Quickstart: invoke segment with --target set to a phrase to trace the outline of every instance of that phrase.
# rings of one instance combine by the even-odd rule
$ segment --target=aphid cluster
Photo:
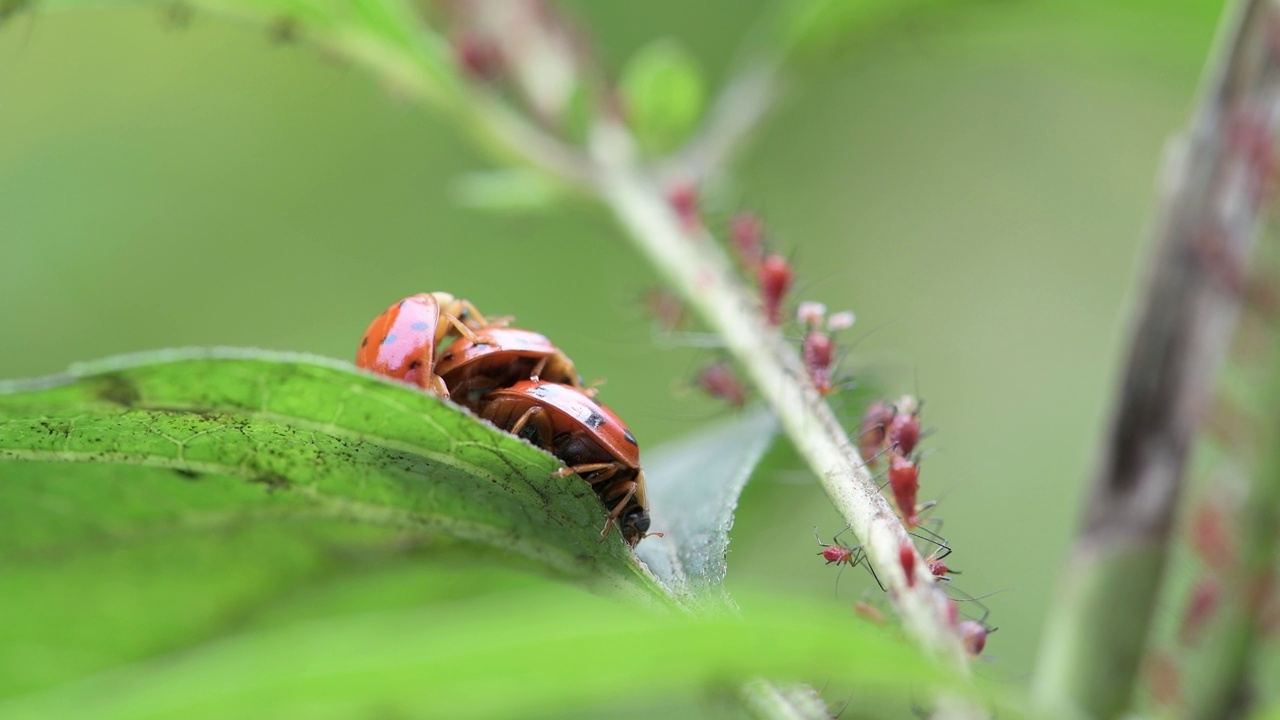
[[[873,402],[864,413],[858,433],[860,452],[869,467],[887,466],[884,471],[894,504],[911,538],[903,542],[898,553],[898,561],[909,587],[915,584],[919,556],[915,541],[923,541],[933,548],[923,559],[928,572],[939,582],[949,582],[958,572],[945,563],[953,551],[947,540],[935,532],[923,527],[922,513],[935,503],[918,503],[920,465],[917,447],[922,436],[919,418],[920,403],[909,395],[892,404],[881,401]],[[977,599],[951,588],[948,593],[963,596],[958,600],[953,597],[950,607],[951,622],[967,651],[975,657],[983,652],[988,635],[997,629],[986,625],[988,611]],[[823,549],[821,553],[828,562],[850,566],[865,564],[880,585],[862,547],[846,547],[833,538],[832,544],[819,542]],[[820,308],[807,308],[805,303],[801,308],[800,319],[812,328],[819,324],[823,316]],[[961,618],[959,610],[959,602],[971,602],[984,609],[979,619]],[[866,617],[866,602],[862,601],[854,609]]]
[[[544,335],[508,326],[511,318],[486,318],[471,303],[442,292],[416,294],[397,302],[372,321],[361,341],[356,360],[357,366],[415,386],[463,406],[502,429],[551,452],[566,464],[556,475],[577,474],[593,488],[609,513],[601,538],[617,524],[626,542],[633,547],[646,536],[650,520],[638,445],[633,435],[615,414],[593,399],[595,392],[584,387],[572,361]]]
[[[868,466],[875,467],[883,461],[893,501],[911,538],[903,542],[897,557],[909,585],[915,584],[917,564],[922,559],[914,540],[930,543],[934,548],[922,558],[928,571],[938,582],[949,582],[957,572],[945,563],[952,550],[946,539],[923,526],[922,513],[934,503],[918,503],[920,463],[916,449],[922,435],[917,400],[906,396],[894,404],[875,402],[867,409],[859,428],[858,445]],[[795,278],[790,260],[768,248],[763,224],[757,215],[743,212],[731,219],[728,228],[729,247],[744,274],[755,281],[764,322],[776,328],[782,325],[788,296]],[[831,395],[841,387],[836,377],[837,345],[833,336],[855,324],[852,312],[827,313],[827,307],[815,302],[800,302],[795,317],[804,334],[800,344],[801,359],[813,386],[821,396]],[[744,386],[727,364],[718,361],[702,369],[695,382],[703,390],[739,409],[747,402]],[[818,536],[819,554],[829,564],[844,568],[864,565],[883,590],[862,546],[849,546],[840,542],[841,530],[826,544]],[[987,636],[996,629],[986,626],[986,611],[979,620],[961,618],[954,598],[951,606],[952,624],[967,650],[976,657],[984,650]],[[669,187],[668,205],[688,233],[701,226],[696,193],[688,184],[679,183]],[[681,316],[664,303],[662,312],[652,311],[656,319],[669,331],[674,325],[663,318]],[[870,603],[859,602],[861,615],[883,617]],[[962,601],[978,602],[966,595]]]

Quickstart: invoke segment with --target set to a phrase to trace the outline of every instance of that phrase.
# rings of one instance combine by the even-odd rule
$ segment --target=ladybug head
[[[636,508],[625,514],[622,519],[620,525],[623,536],[627,543],[633,547],[645,536],[650,526],[650,517],[648,511],[642,508]]]

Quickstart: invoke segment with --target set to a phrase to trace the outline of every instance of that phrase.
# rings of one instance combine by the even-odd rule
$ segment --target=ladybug
[[[448,387],[453,401],[477,412],[484,396],[493,390],[510,386],[518,381],[537,378],[548,382],[567,385],[591,396],[591,391],[585,390],[572,361],[541,334],[523,329],[500,327],[489,327],[475,331],[473,337],[462,337],[453,342],[439,357],[434,371]]]
[[[644,477],[639,462],[639,448],[634,436],[615,414],[589,397],[584,391],[569,385],[529,379],[489,392],[480,403],[479,415],[502,429],[549,451],[566,464],[556,475],[578,474],[593,488],[610,513],[601,534],[602,541],[615,524],[619,527],[625,541],[632,547],[645,537],[650,524]]]
[[[396,303],[372,321],[362,339],[355,359],[358,367],[420,387],[443,397],[448,397],[448,390],[444,382],[433,370],[435,352],[439,344],[450,335],[475,340],[475,331],[494,325],[503,325],[507,320],[489,321],[469,302],[443,292],[415,294]]]

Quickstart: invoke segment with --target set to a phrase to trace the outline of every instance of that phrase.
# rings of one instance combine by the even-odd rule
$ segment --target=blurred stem
[[[767,680],[759,679],[744,684],[738,692],[749,713],[755,717],[773,720],[828,720],[831,716],[820,696],[810,686],[801,684],[782,685]]]
[[[1268,174],[1277,103],[1274,36],[1277,20],[1271,0],[1246,0],[1233,7],[1218,44],[1219,59],[1206,79],[1204,93],[1186,136],[1166,150],[1160,201],[1153,220],[1151,254],[1124,369],[1095,471],[1084,523],[1064,571],[1056,608],[1052,610],[1033,687],[1038,703],[1048,709],[1076,709],[1091,717],[1110,718],[1123,714],[1130,700],[1162,576],[1187,453],[1236,325],[1243,273],[1256,233],[1260,200]]]
[[[1280,524],[1280,441],[1280,377],[1280,334],[1270,327],[1271,349],[1263,360],[1268,386],[1257,438],[1262,438],[1264,449],[1251,486],[1238,515],[1235,547],[1240,549],[1235,566],[1217,569],[1223,576],[1222,599],[1198,649],[1194,670],[1183,675],[1188,678],[1189,718],[1211,719],[1243,716],[1251,694],[1247,684],[1257,638],[1264,632],[1261,616],[1275,590],[1277,550],[1277,528]]]

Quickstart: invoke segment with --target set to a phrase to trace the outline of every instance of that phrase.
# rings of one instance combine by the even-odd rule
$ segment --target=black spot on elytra
[[[174,468],[173,471],[181,477],[187,480],[197,480],[201,477],[198,472],[184,468]]]
[[[269,473],[249,479],[252,483],[265,485],[270,493],[278,490],[284,490],[289,488],[291,484],[290,480],[281,475],[273,473]]]
[[[638,447],[638,443],[628,428],[627,430],[624,430],[624,439],[634,446]]]
[[[360,346],[362,348],[366,347],[369,341],[368,335],[362,338],[362,340]]]
[[[408,369],[412,370],[420,368],[422,364],[420,360],[413,360],[408,364]]]
[[[593,411],[585,420],[584,424],[593,429],[597,429],[607,423],[606,419],[601,415]]]
[[[141,399],[140,391],[134,383],[121,375],[115,374],[103,374],[96,379],[96,397],[108,402],[128,407],[136,405]]]

